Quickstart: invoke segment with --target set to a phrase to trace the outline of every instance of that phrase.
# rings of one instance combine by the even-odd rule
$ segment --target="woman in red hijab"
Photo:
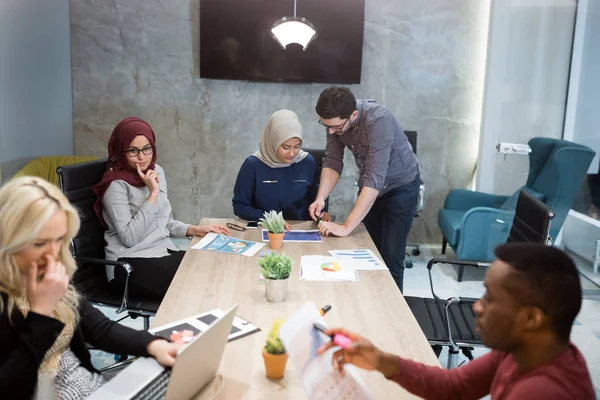
[[[105,236],[106,245],[105,252],[107,259],[128,262],[133,268],[129,282],[129,290],[132,295],[140,297],[162,299],[170,284],[185,253],[177,248],[170,240],[169,236],[203,236],[209,232],[229,234],[228,228],[221,225],[193,226],[173,219],[171,207],[167,194],[167,188],[164,170],[156,163],[157,153],[154,133],[149,124],[138,118],[130,117],[119,122],[113,131],[108,144],[109,161],[103,178],[94,188],[97,198],[95,209],[99,219],[107,229]],[[119,290],[124,287],[126,275],[123,269],[107,267],[107,276]]]

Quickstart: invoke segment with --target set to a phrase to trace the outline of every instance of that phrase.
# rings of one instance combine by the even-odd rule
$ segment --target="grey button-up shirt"
[[[147,201],[150,192],[147,187],[134,187],[121,180],[116,180],[111,183],[103,197],[103,216],[108,228],[105,234],[106,247],[105,252],[106,258],[110,260],[116,260],[120,258],[156,258],[169,255],[168,250],[179,250],[168,236],[185,236],[190,225],[173,219],[171,206],[167,194],[167,185],[163,169],[157,164],[154,169],[158,173],[160,190],[157,200],[154,205]],[[110,279],[111,272],[107,270]]]
[[[418,162],[410,144],[397,118],[384,106],[372,101],[366,101],[358,100],[357,105],[358,117],[351,128],[341,136],[330,134],[326,131],[327,139],[325,156],[323,162],[323,168],[331,168],[341,175],[343,168],[343,162],[344,146],[353,152],[359,172],[359,178],[358,183],[360,190],[365,186],[378,190],[380,195],[392,189],[408,184],[414,180],[418,172]]]

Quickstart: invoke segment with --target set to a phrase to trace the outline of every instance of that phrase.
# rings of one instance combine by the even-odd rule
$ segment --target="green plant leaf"
[[[278,234],[284,232],[284,227],[285,221],[283,217],[282,212],[277,213],[277,212],[272,210],[264,213],[264,218],[259,219],[264,227],[268,232]]]
[[[268,334],[265,346],[265,351],[270,354],[282,354],[286,353],[285,348],[279,338],[279,331],[284,321],[283,319],[278,319],[274,321],[274,322]]]
[[[273,251],[272,253],[259,259],[258,261],[262,274],[265,279],[278,280],[288,279],[290,275],[292,267],[292,259],[284,253],[280,255]]]

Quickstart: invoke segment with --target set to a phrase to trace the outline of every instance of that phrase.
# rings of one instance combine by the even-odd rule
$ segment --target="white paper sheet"
[[[290,360],[298,374],[308,396],[311,400],[344,399],[352,399],[359,400],[371,398],[360,377],[356,371],[356,367],[349,365],[344,366],[345,372],[343,376],[332,368],[332,354],[340,347],[334,347],[319,357],[316,353],[317,349],[330,339],[312,327],[315,322],[326,326],[324,319],[319,315],[318,308],[312,303],[306,303],[303,307],[286,320],[280,329],[279,336],[286,349]]]
[[[313,255],[301,256],[300,279],[311,281],[337,281],[354,282],[358,281],[356,270],[351,264],[333,257]]]
[[[193,249],[210,251],[247,256],[254,256],[259,250],[265,246],[265,243],[261,243],[237,239],[232,237],[214,233],[209,233],[191,248]]]
[[[370,271],[383,270],[388,270],[384,263],[369,249],[358,249],[354,250],[330,250],[329,252],[332,256],[337,258],[342,261],[348,262],[352,264],[356,270]]]

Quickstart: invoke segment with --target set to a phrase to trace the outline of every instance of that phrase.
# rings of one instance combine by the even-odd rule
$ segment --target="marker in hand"
[[[317,323],[314,323],[313,326],[314,328],[328,336],[332,339],[333,343],[339,346],[343,349],[346,349],[352,342],[352,340],[346,336],[342,334],[338,333],[333,335],[328,335],[326,332],[326,328],[321,325]]]

